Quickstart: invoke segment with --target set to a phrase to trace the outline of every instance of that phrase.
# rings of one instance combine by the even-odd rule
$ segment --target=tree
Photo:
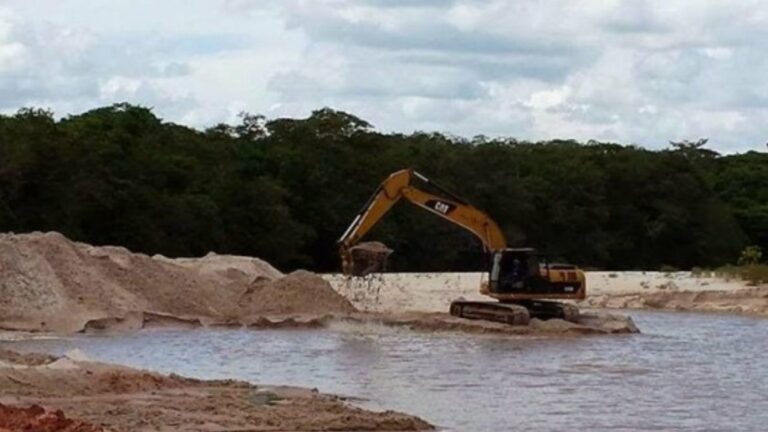
[[[479,136],[469,139],[430,132],[395,134],[377,132],[367,120],[325,107],[302,119],[270,118],[244,112],[238,125],[220,124],[203,131],[163,121],[148,108],[122,103],[57,120],[50,111],[28,108],[8,116],[0,115],[0,229],[7,231],[57,230],[77,240],[98,244],[118,244],[140,252],[173,256],[202,255],[209,251],[260,256],[285,269],[303,267],[323,271],[338,271],[336,240],[378,185],[391,171],[414,167],[491,215],[504,230],[511,246],[534,246],[553,257],[590,267],[648,269],[669,265],[679,268],[720,265],[735,260],[746,244],[768,248],[768,154],[754,152],[722,156],[705,148],[707,140],[673,142],[671,149],[655,151],[613,143],[560,140],[537,142]],[[395,248],[391,270],[471,270],[485,267],[480,244],[466,231],[417,208],[402,204],[396,207],[369,235]]]

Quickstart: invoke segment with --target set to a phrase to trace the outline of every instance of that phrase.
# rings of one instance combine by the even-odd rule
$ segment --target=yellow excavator
[[[450,313],[457,317],[495,321],[515,325],[526,325],[532,317],[542,319],[559,318],[574,322],[580,313],[575,305],[548,300],[580,300],[586,297],[585,273],[574,265],[548,262],[546,258],[531,248],[508,248],[504,234],[496,222],[485,213],[411,168],[392,173],[377,189],[338,241],[343,273],[350,276],[364,276],[376,267],[358,265],[363,256],[357,254],[360,241],[400,199],[404,199],[449,221],[467,230],[481,240],[488,258],[488,280],[481,283],[480,293],[497,300],[487,302],[479,301],[455,300],[450,307]],[[386,260],[388,253],[382,253]],[[437,191],[432,193],[424,189]]]

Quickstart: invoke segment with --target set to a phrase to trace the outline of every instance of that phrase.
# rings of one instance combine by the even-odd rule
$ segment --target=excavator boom
[[[388,212],[398,201],[402,199],[427,210],[458,225],[474,234],[482,243],[487,252],[499,251],[506,248],[506,239],[498,225],[486,214],[412,169],[406,169],[394,173],[384,180],[338,241],[340,248],[344,273],[350,273],[352,262],[350,248],[357,244]],[[419,180],[444,194],[447,198],[424,191],[414,185],[415,180]]]

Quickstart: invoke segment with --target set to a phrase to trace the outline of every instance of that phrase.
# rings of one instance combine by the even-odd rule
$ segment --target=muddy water
[[[631,312],[644,335],[556,339],[513,339],[456,335],[430,335],[378,327],[340,326],[326,331],[262,331],[232,330],[150,331],[114,337],[83,337],[3,343],[16,350],[64,352],[78,347],[92,358],[203,378],[238,378],[260,383],[299,385],[361,398],[364,407],[402,410],[422,417],[449,431],[560,431],[567,430],[616,431],[656,430],[677,431],[768,431],[768,320],[729,316],[674,313]]]

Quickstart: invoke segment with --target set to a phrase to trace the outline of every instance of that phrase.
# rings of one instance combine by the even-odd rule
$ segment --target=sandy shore
[[[528,326],[510,326],[497,323],[459,319],[434,308],[411,309],[359,310],[351,300],[359,295],[354,289],[340,295],[323,277],[302,270],[285,275],[258,258],[210,254],[203,258],[175,259],[137,254],[120,247],[97,247],[71,241],[58,233],[0,234],[0,330],[69,334],[79,332],[124,332],[150,327],[181,327],[218,326],[253,328],[329,328],[352,325],[383,325],[428,332],[444,331],[517,337],[623,333],[638,332],[630,318],[608,314],[586,314],[577,322],[532,320]],[[351,406],[340,398],[305,389],[261,386],[236,381],[204,381],[137,370],[78,359],[0,352],[0,432],[23,431],[94,432],[103,428],[115,431],[170,431],[183,430],[216,431],[250,430],[257,431],[407,431],[432,429],[429,424],[417,418],[394,412],[377,413]]]
[[[583,308],[643,309],[647,308],[690,311],[739,313],[755,315],[768,316],[768,286],[750,286],[741,280],[730,280],[714,277],[700,277],[687,272],[664,273],[660,272],[587,272],[587,299],[578,304]],[[471,300],[488,300],[478,293],[478,288],[485,275],[480,273],[392,273],[372,276],[365,279],[350,279],[340,275],[324,275],[325,279],[330,282],[334,289],[349,299],[358,309],[381,312],[404,311],[446,311],[451,301],[461,297]]]
[[[654,272],[623,272],[619,273],[603,272],[591,275],[592,287],[584,304],[594,307],[640,309],[646,308],[672,310],[706,312],[733,313],[768,317],[768,285],[754,286],[740,280],[697,276],[687,272],[662,273]]]
[[[352,406],[339,397],[322,394],[312,390],[286,387],[264,387],[236,381],[202,381],[172,375],[168,376],[124,367],[64,357],[59,358],[43,355],[22,355],[0,350],[0,430],[27,431],[95,431],[102,427],[106,430],[131,432],[144,431],[401,431],[432,430],[432,425],[415,417],[390,411],[374,412]],[[16,407],[27,407],[42,404],[58,426],[47,429],[40,427],[24,428],[25,423],[34,425],[42,413],[34,410],[20,411]],[[55,418],[55,410],[60,410],[73,421],[74,425]]]
[[[318,275],[300,270],[284,275],[265,261],[251,257],[210,254],[204,257],[172,259],[135,253],[119,247],[97,246],[74,242],[57,233],[0,234],[0,330],[12,330],[58,333],[126,331],[159,326],[185,327],[218,326],[261,328],[321,327],[343,320],[359,322],[377,322],[417,329],[506,333],[490,323],[457,320],[446,313],[447,308],[435,304],[447,304],[458,296],[454,290],[423,290],[423,281],[451,281],[452,275],[412,279],[397,280],[398,275],[385,275],[379,279],[357,280],[350,284],[335,287]],[[578,323],[536,322],[532,325],[505,331],[515,335],[607,333],[637,332],[630,319],[610,315],[587,317]],[[406,294],[377,310],[365,302],[354,306],[360,295],[371,292],[371,282],[382,281],[386,291]],[[470,297],[476,293],[465,290],[458,294]]]

